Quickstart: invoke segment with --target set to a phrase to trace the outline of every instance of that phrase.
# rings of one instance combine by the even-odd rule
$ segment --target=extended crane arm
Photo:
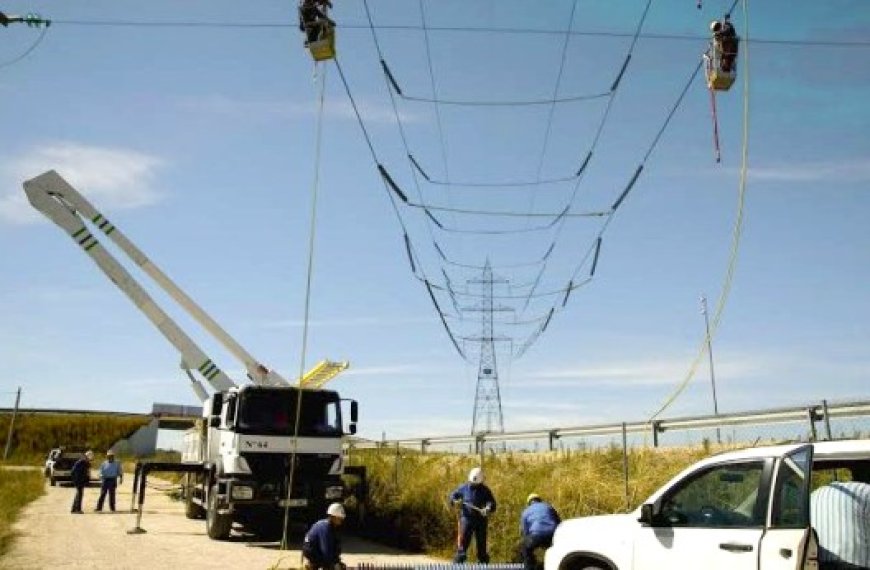
[[[24,183],[24,189],[31,204],[70,235],[105,273],[143,312],[169,341],[182,353],[182,368],[197,369],[215,390],[225,390],[236,385],[206,355],[196,344],[156,303],[130,274],[100,243],[88,229],[86,222],[88,220],[108,237],[135,263],[225,347],[244,364],[249,376],[254,383],[264,385],[289,385],[287,381],[274,371],[267,370],[227,333],[78,192],[58,174],[52,170]],[[194,384],[197,393],[202,399],[205,391]]]

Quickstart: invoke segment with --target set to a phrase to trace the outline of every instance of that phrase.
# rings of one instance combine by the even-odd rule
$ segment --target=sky
[[[460,434],[470,431],[478,368],[475,343],[465,343],[466,362],[457,354],[422,283],[411,272],[402,231],[407,228],[418,274],[443,287],[443,267],[459,295],[458,307],[474,308],[481,271],[443,263],[433,242],[455,263],[496,265],[496,295],[523,295],[542,268],[510,266],[540,259],[554,242],[536,292],[563,290],[573,274],[588,276],[591,262],[580,263],[605,220],[573,217],[541,230],[570,200],[573,182],[481,189],[464,183],[509,183],[571,176],[588,152],[608,99],[506,107],[460,106],[397,99],[393,108],[361,0],[334,0],[339,60],[379,160],[410,199],[437,207],[547,214],[541,217],[491,217],[431,211],[446,229],[520,231],[509,234],[454,233],[437,228],[421,209],[394,202],[383,185],[334,63],[315,67],[302,45],[293,2],[201,0],[56,2],[7,0],[0,7],[6,13],[36,12],[55,21],[32,54],[7,66],[37,40],[41,30],[17,25],[0,30],[0,406],[8,406],[21,385],[23,406],[149,412],[152,402],[197,403],[178,366],[179,354],[70,240],[28,206],[20,184],[50,168],[64,176],[265,365],[293,378],[300,368],[320,84],[326,81],[306,368],[324,357],[352,363],[330,386],[361,403],[360,435],[373,438]],[[750,36],[748,69],[741,53],[736,85],[717,97],[722,163],[713,159],[710,97],[700,77],[693,82],[637,182],[606,226],[594,279],[571,293],[531,299],[496,299],[498,320],[536,322],[495,327],[518,349],[555,306],[547,331],[518,359],[510,357],[510,342],[499,343],[497,360],[506,430],[535,429],[649,419],[687,374],[704,336],[698,298],[705,293],[713,307],[725,282],[740,184],[743,80],[749,72],[749,136],[744,221],[732,286],[713,345],[719,409],[724,412],[866,398],[870,365],[870,192],[870,65],[870,4],[860,1],[803,2],[749,1],[749,22],[738,6],[732,18],[740,36]],[[559,97],[607,92],[623,62],[646,1],[368,0],[378,38],[390,69],[406,96],[440,99],[513,102],[552,99],[564,50]],[[570,211],[608,211],[635,172],[706,47],[707,25],[731,4],[717,1],[655,0],[650,9]],[[149,290],[222,368],[242,382],[242,366],[155,288]],[[662,417],[712,413],[707,361]],[[456,336],[481,335],[480,312],[457,312],[445,290],[434,291]],[[450,179],[450,187],[427,184],[410,169],[396,119],[397,112],[411,152],[432,179]],[[121,26],[118,22],[240,22],[271,27]],[[423,12],[427,26],[550,30],[542,34],[420,30]]]

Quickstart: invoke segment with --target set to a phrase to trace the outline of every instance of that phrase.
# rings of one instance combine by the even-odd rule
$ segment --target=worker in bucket
[[[561,519],[555,509],[541,498],[537,493],[530,493],[527,498],[527,506],[520,516],[520,531],[522,539],[521,546],[522,559],[526,570],[532,570],[536,567],[535,550],[540,547],[547,548],[552,545],[552,539],[557,526],[561,523]]]
[[[305,535],[302,548],[305,570],[345,570],[347,566],[340,560],[341,548],[339,530],[346,517],[345,509],[342,504],[337,502],[329,505],[326,518],[314,523]]]
[[[71,481],[76,490],[73,503],[71,509],[71,513],[78,514],[83,513],[82,508],[83,492],[90,480],[90,468],[94,455],[91,450],[87,450],[82,457],[76,461],[71,470]]]
[[[123,481],[123,474],[121,464],[115,460],[115,456],[113,450],[108,450],[106,454],[106,460],[100,465],[99,472],[101,483],[101,489],[95,510],[98,512],[102,511],[107,494],[109,501],[109,507],[112,512],[115,512],[115,501],[117,485]]]
[[[464,563],[467,558],[467,551],[473,534],[475,538],[477,558],[479,562],[485,564],[489,563],[489,556],[487,550],[487,538],[488,516],[496,511],[496,501],[490,489],[484,483],[484,473],[480,467],[475,467],[470,471],[467,482],[461,485],[449,495],[449,503],[460,508],[457,548],[453,563]]]
[[[300,30],[304,31],[306,35],[306,47],[310,43],[319,40],[323,34],[325,30],[335,26],[335,22],[327,16],[325,10],[332,7],[330,0],[300,0],[298,9],[299,13],[299,24]]]

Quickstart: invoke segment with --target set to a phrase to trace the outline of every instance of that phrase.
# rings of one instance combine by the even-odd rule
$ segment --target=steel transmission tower
[[[508,341],[512,339],[494,336],[493,316],[495,312],[514,311],[509,307],[495,306],[493,299],[494,283],[507,284],[508,280],[493,276],[490,264],[487,260],[480,279],[469,280],[468,284],[480,284],[482,291],[481,300],[478,306],[464,309],[469,312],[479,312],[481,316],[482,333],[480,337],[465,339],[480,343],[480,355],[471,434],[504,432],[504,424],[500,393],[498,369],[495,346],[496,341]]]

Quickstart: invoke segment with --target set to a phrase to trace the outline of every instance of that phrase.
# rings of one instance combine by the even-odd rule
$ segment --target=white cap
[[[85,457],[90,460],[93,459],[94,455],[94,453],[90,450],[89,450],[84,453]]]
[[[327,515],[340,518],[346,518],[346,513],[344,508],[341,503],[336,502],[331,504],[330,504],[327,510]]]
[[[480,467],[475,467],[469,472],[468,481],[474,484],[480,484],[484,482],[484,473]]]

